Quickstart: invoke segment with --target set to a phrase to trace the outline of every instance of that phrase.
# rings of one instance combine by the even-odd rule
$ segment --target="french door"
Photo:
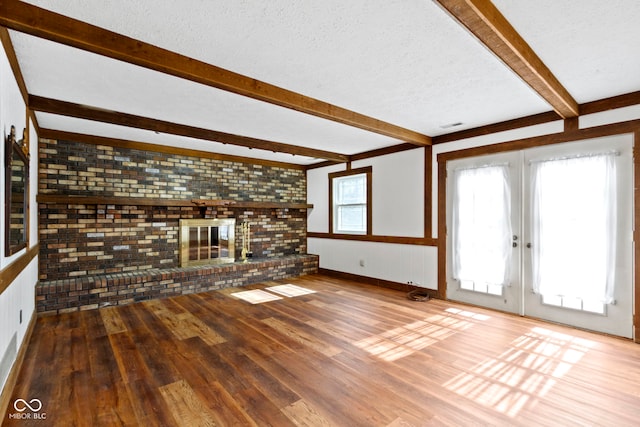
[[[633,275],[633,244],[632,239],[633,187],[632,137],[627,135],[609,137],[451,161],[447,165],[447,296],[454,300],[626,337],[632,337]]]

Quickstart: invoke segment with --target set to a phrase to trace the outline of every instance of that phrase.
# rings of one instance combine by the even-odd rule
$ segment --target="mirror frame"
[[[29,162],[30,156],[28,152],[28,142],[25,129],[23,133],[23,139],[16,140],[15,126],[11,126],[11,130],[5,140],[5,256],[10,256],[27,247],[29,238],[28,233],[28,213],[29,181]],[[16,242],[12,242],[11,238],[12,214],[12,209],[15,196],[12,192],[13,164],[15,156],[24,163],[23,190],[23,195],[21,203],[23,207],[22,229],[23,238]]]

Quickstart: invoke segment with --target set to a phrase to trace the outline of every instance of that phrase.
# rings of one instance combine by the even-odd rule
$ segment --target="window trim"
[[[334,201],[334,179],[355,175],[366,174],[366,229],[364,233],[349,232],[347,233],[340,233],[338,234],[357,235],[372,236],[372,166],[371,166],[354,169],[349,169],[342,171],[330,173],[328,174],[329,180],[329,234],[335,234],[334,219],[335,208]]]

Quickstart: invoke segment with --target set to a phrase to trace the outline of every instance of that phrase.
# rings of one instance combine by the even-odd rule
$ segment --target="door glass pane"
[[[500,165],[458,170],[454,172],[453,225],[452,235],[453,249],[453,274],[455,279],[463,283],[474,282],[474,290],[487,293],[490,288],[493,294],[497,293],[495,287],[505,285],[509,278],[509,267],[511,252],[512,231],[511,226],[511,207],[508,169],[507,165]]]
[[[532,164],[532,233],[533,239],[532,262],[535,291],[546,297],[553,296],[562,297],[562,306],[580,309],[583,300],[591,304],[595,301],[610,302],[613,291],[613,276],[616,240],[615,225],[616,208],[615,197],[615,179],[613,155],[597,155],[584,157],[544,161]]]

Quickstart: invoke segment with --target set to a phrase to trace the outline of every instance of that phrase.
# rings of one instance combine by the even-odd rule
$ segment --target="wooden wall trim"
[[[634,144],[633,151],[634,173],[634,222],[635,226],[633,238],[634,242],[634,248],[635,258],[634,263],[635,267],[634,276],[634,289],[633,294],[635,299],[634,304],[634,314],[633,318],[634,332],[633,336],[636,343],[640,343],[640,128],[634,132]]]
[[[436,291],[432,289],[422,287],[418,287],[413,285],[364,276],[334,270],[319,268],[317,273],[345,280],[387,288],[405,292],[409,292],[414,290],[418,290],[426,292],[430,298],[437,298],[438,296]]]
[[[368,159],[401,152],[409,150],[418,149],[422,147],[417,147],[413,144],[405,143],[404,144],[400,144],[373,150],[368,151],[356,154],[349,156],[351,162]],[[426,148],[431,146],[425,146]]]
[[[424,220],[423,235],[425,239],[432,240],[432,218],[433,204],[432,171],[433,151],[431,146],[424,148],[424,164],[423,168],[424,172],[424,201],[423,214]]]
[[[434,145],[502,132],[562,120],[557,113],[552,111],[528,116],[470,129],[433,137],[432,140]],[[640,91],[625,94],[585,103],[580,105],[580,115],[582,116],[640,104]]]
[[[119,139],[48,129],[41,129],[39,137],[43,139],[61,140],[65,140],[96,145],[110,146],[116,148],[122,148],[176,155],[188,156],[216,160],[237,162],[301,170],[306,170],[306,166],[292,163],[272,161],[232,155],[220,154],[207,151],[189,149],[178,147]]]
[[[346,163],[347,162],[328,161],[324,161],[322,162],[315,163],[308,165],[307,164],[304,168],[306,171],[328,167],[344,163]]]
[[[452,151],[438,154],[438,162],[467,157],[498,153],[508,151],[514,151],[541,146],[588,139],[627,133],[633,133],[636,129],[640,128],[640,119],[604,125],[583,129],[578,129],[571,131],[539,136],[470,148]]]
[[[410,245],[425,246],[437,246],[437,241],[429,237],[425,238],[421,237],[392,236],[374,235],[355,235],[334,233],[316,232],[307,232],[307,238],[314,238],[336,240],[343,240],[394,244]]]
[[[575,131],[579,129],[579,118],[577,117],[573,117],[564,120],[564,132],[570,132]]]
[[[433,180],[432,175],[432,163],[433,149],[430,145],[425,147],[417,147],[424,149],[424,214],[423,237],[385,236],[367,235],[365,236],[334,233],[314,232],[307,232],[307,237],[314,237],[322,239],[366,241],[370,242],[385,243],[391,243],[426,246],[436,246],[436,241],[431,238],[431,233],[433,193],[431,188]],[[382,149],[368,152],[371,156],[358,157],[357,160],[361,160],[373,157],[383,156],[402,152],[410,149],[414,150],[418,148],[409,144],[402,144]],[[329,196],[329,229],[333,223],[333,213],[331,210],[331,193]],[[353,173],[353,169],[349,169],[328,175],[335,176]],[[332,193],[331,182],[329,185],[329,192]],[[352,158],[356,161],[356,155]],[[308,167],[307,170],[312,169]]]
[[[333,179],[335,178],[353,175],[366,174],[367,184],[366,192],[367,190],[367,229],[364,236],[371,236],[373,223],[372,219],[373,205],[372,189],[373,185],[373,170],[372,166],[368,166],[355,169],[351,168],[350,162],[346,170],[334,172],[328,174],[328,203],[329,213],[328,211],[329,222],[328,226],[331,234],[333,234],[333,225],[334,221],[333,214]]]
[[[25,253],[4,269],[0,271],[0,294],[2,294],[16,278],[29,264],[39,253],[39,244],[31,247]]]
[[[6,420],[11,398],[15,387],[17,383],[18,376],[21,370],[24,360],[37,319],[36,311],[34,310],[33,312],[19,350],[14,363],[0,395],[0,419]]]
[[[580,105],[580,114],[584,115],[602,112],[611,110],[640,104],[640,90],[635,92],[629,93],[607,98],[586,103]]]
[[[557,113],[552,111],[514,119],[493,124],[460,131],[433,137],[433,144],[435,145],[475,137],[487,135],[500,132],[508,131],[520,128],[532,126],[562,120]]]
[[[438,186],[438,204],[437,208],[438,226],[437,242],[438,252],[438,268],[437,266],[438,294],[439,298],[443,299],[447,299],[447,259],[448,255],[447,250],[447,232],[446,209],[446,201],[447,194],[446,190],[447,184],[446,162],[440,160],[440,156],[438,156],[437,166]]]
[[[423,147],[416,147],[414,144],[405,143],[382,148],[368,151],[352,155],[349,156],[349,160],[347,162],[327,161],[312,164],[305,166],[305,170],[317,169],[319,168],[328,167],[343,163],[351,163],[355,161],[360,161],[372,158],[393,154],[409,150],[419,149]],[[424,146],[425,149],[431,150],[431,146]]]
[[[315,169],[333,166],[338,164],[364,160],[377,157],[398,153],[400,152],[422,148],[408,143],[400,144],[364,152],[352,155],[349,156],[349,162],[325,161],[316,163],[305,166],[305,170]],[[431,150],[431,146],[424,146],[425,149]]]

